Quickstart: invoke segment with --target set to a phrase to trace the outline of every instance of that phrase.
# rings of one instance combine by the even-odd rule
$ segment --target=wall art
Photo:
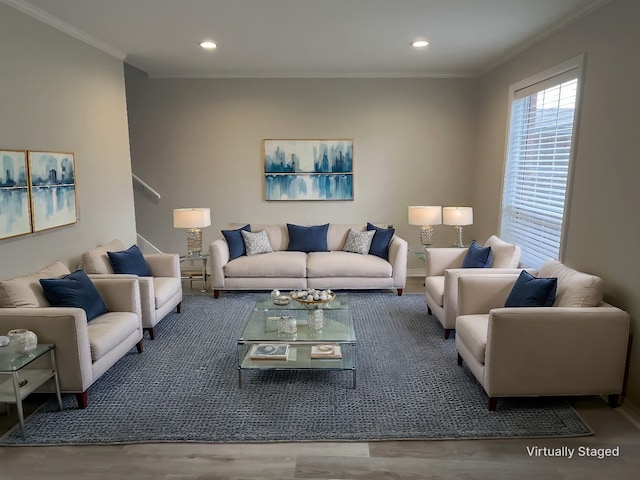
[[[262,144],[262,151],[265,180],[265,201],[293,200],[321,200],[348,201],[353,200],[353,141],[348,139],[322,140],[265,139]]]
[[[32,229],[28,179],[27,154],[26,150],[0,150],[0,239],[31,233]]]
[[[77,223],[76,186],[74,153],[28,151],[28,157],[29,175],[31,191],[31,206],[33,221],[33,231],[36,232],[65,225]]]

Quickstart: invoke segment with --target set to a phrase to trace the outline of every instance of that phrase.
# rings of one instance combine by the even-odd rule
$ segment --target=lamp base
[[[187,235],[188,255],[191,256],[200,254],[202,250],[202,229],[198,228],[191,228],[187,230]]]
[[[464,247],[463,240],[463,227],[461,226],[454,226],[454,227],[456,231],[457,238],[456,242],[455,247],[462,248]]]
[[[421,226],[420,232],[421,244],[426,246],[430,246],[432,244],[433,234],[433,227],[429,225],[423,225],[425,226]]]

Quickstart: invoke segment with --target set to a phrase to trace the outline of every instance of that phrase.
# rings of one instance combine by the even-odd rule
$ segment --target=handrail
[[[156,253],[163,253],[162,251],[149,241],[141,235],[137,233],[137,245],[141,247],[142,251],[145,252],[147,251],[147,247],[154,251]]]
[[[147,191],[152,194],[153,198],[154,196],[157,202],[161,199],[161,195],[154,189],[152,187],[142,180],[136,175],[132,173],[132,177],[135,182],[136,182]]]

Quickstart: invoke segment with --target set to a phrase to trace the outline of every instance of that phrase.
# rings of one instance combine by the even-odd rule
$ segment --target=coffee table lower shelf
[[[240,361],[238,367],[238,386],[242,389],[242,370],[312,370],[335,371],[352,371],[352,388],[356,388],[355,342],[340,342],[342,353],[342,358],[311,358],[311,348],[319,343],[289,343],[289,352],[286,360],[268,359],[251,359],[252,346],[256,343],[243,343],[238,345]],[[276,342],[260,342],[264,343],[278,343]]]

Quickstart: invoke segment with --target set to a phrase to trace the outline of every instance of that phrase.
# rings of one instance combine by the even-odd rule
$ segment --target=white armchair
[[[599,278],[573,270],[557,262],[550,262],[541,269],[539,277],[558,277],[557,291],[554,307],[533,307],[503,308],[518,275],[473,275],[459,278],[458,313],[455,338],[459,366],[464,362],[486,391],[489,410],[495,410],[500,397],[543,396],[608,395],[611,406],[619,405],[624,388],[630,328],[630,319],[627,313],[602,301],[602,283]]]
[[[182,297],[182,288],[179,258],[178,254],[166,253],[158,253],[156,254],[145,254],[144,258],[153,276],[149,277],[139,277],[140,293],[142,316],[142,326],[149,334],[151,340],[155,339],[155,326],[170,312],[175,308],[180,313]],[[123,275],[115,274],[107,255],[107,251],[121,251],[126,248],[121,241],[116,239],[102,246],[84,252],[81,257],[81,268],[94,279],[97,275],[122,277]]]
[[[490,268],[460,268],[469,248],[427,248],[425,263],[425,294],[428,312],[437,318],[443,326],[445,331],[445,338],[449,338],[450,333],[456,329],[458,280],[462,276],[481,272],[493,274],[503,273],[516,274],[520,272],[518,268],[521,254],[520,247],[503,241],[495,236],[491,236],[483,246],[492,246],[493,261]]]

